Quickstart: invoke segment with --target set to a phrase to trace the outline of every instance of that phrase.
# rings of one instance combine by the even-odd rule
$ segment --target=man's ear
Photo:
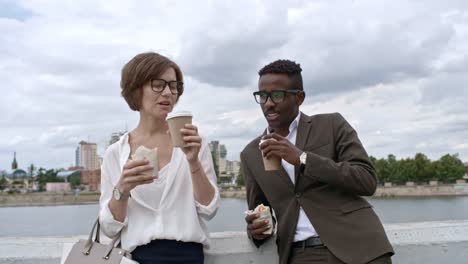
[[[303,101],[304,103],[305,97],[305,92],[303,91],[299,92],[297,95],[298,105],[302,105]]]

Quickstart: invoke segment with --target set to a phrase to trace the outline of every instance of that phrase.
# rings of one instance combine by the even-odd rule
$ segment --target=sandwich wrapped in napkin
[[[143,174],[141,175],[154,176],[158,176],[159,168],[158,170],[158,165],[157,148],[151,149],[149,149],[143,146],[139,146],[135,152],[132,156],[133,161],[134,160],[142,160],[144,159],[148,160],[153,167],[153,171],[149,170],[141,173]]]
[[[244,213],[247,215],[249,215],[257,213],[260,215],[259,218],[255,219],[254,222],[263,221],[268,221],[268,223],[270,226],[271,227],[267,230],[263,232],[263,234],[268,235],[272,234],[273,230],[272,216],[271,214],[270,207],[264,206],[263,204],[259,204],[254,210],[249,210]]]

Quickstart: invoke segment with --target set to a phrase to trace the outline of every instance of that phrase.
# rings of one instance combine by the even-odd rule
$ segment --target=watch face
[[[116,189],[114,189],[113,194],[115,200],[120,200],[121,196],[119,191]]]
[[[303,164],[307,163],[306,162],[307,155],[304,151],[303,155],[302,153],[300,157],[300,162]]]

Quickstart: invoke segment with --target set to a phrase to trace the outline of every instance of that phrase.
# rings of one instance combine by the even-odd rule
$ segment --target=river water
[[[37,207],[14,207],[0,208],[0,236],[64,236],[88,234],[98,212],[98,204],[90,205],[51,206]],[[393,223],[468,219],[468,196],[463,197],[434,197],[412,198],[368,198],[383,223]],[[245,199],[223,198],[217,214],[208,224],[210,232],[233,231],[245,231],[244,214],[246,207]]]

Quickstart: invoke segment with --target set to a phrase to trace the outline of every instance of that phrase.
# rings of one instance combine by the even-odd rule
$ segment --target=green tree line
[[[39,184],[39,191],[43,191],[45,190],[45,186],[47,182],[64,182],[65,180],[66,179],[57,176],[57,173],[61,171],[63,169],[47,169],[40,167],[37,173],[37,180]]]
[[[426,183],[430,181],[435,180],[445,183],[452,183],[463,177],[467,169],[465,167],[462,161],[459,159],[458,154],[446,154],[437,160],[431,161],[424,153],[417,153],[414,158],[396,159],[395,155],[391,154],[384,158],[377,159],[371,156],[370,158],[374,165],[379,183],[390,182],[400,184],[410,181],[418,183]]]
[[[45,184],[48,182],[64,182],[66,181],[70,183],[72,189],[79,187],[81,183],[81,176],[79,173],[68,176],[66,179],[62,177],[57,176],[58,172],[65,170],[63,169],[48,169],[40,168],[38,171],[37,176],[37,180],[39,183],[39,191],[44,191],[45,189]]]
[[[390,154],[385,158],[378,159],[371,156],[370,159],[374,165],[379,183],[390,182],[397,184],[404,184],[409,181],[415,182],[420,184],[435,180],[445,183],[452,183],[463,177],[465,173],[468,173],[468,167],[464,166],[463,162],[459,159],[458,154],[446,154],[439,159],[432,162],[425,154],[417,153],[413,158],[397,159],[395,155]],[[245,185],[242,167],[241,163],[241,168],[239,172],[239,176],[236,183],[241,186]]]

